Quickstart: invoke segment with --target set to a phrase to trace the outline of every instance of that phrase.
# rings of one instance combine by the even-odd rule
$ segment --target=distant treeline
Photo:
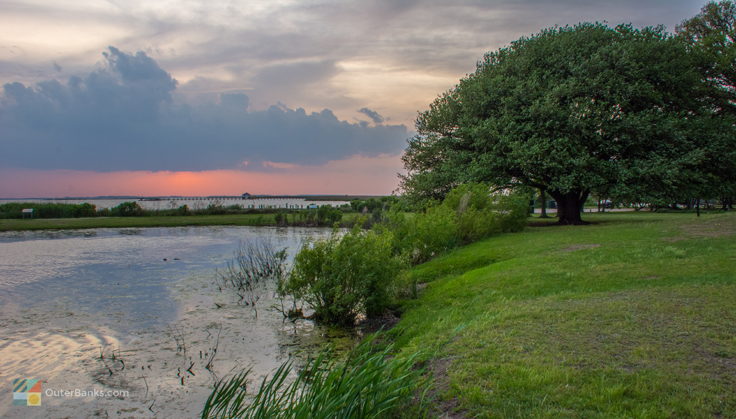
[[[30,208],[34,209],[33,218],[68,218],[93,217],[97,215],[96,207],[88,203],[78,204],[50,203],[8,203],[0,205],[0,218],[23,218],[22,210]]]
[[[142,208],[139,203],[134,201],[128,201],[111,208],[96,209],[95,205],[87,203],[78,204],[58,203],[15,202],[0,205],[0,218],[23,218],[22,209],[33,209],[33,218],[60,218],[105,217],[110,216],[121,217],[174,216],[219,215],[256,214],[275,214],[277,225],[321,226],[332,225],[340,222],[344,212],[356,212],[367,213],[379,219],[381,212],[391,206],[390,201],[383,198],[379,199],[374,198],[367,200],[356,200],[341,208],[337,208],[327,205],[314,209],[292,209],[266,208],[262,209],[244,208],[239,205],[225,205],[211,204],[205,208],[191,209],[186,204],[176,208],[151,210]]]

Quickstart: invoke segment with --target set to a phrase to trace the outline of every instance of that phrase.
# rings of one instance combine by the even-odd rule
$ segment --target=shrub
[[[386,227],[394,234],[394,251],[408,259],[413,264],[422,263],[441,253],[458,246],[458,225],[454,213],[445,207],[437,206],[428,208],[424,213],[407,214],[396,211],[392,211],[388,216]]]
[[[500,232],[520,231],[525,226],[528,215],[528,204],[527,196],[523,192],[506,194],[502,193],[491,194],[487,185],[479,183],[469,183],[458,186],[448,193],[442,205],[455,212],[458,226],[459,241],[463,244],[474,242]]]
[[[282,295],[289,295],[306,303],[314,312],[314,318],[319,321],[344,325],[353,325],[359,313],[370,317],[381,315],[391,301],[395,280],[403,264],[392,252],[392,236],[389,232],[363,231],[356,227],[341,237],[335,231],[329,239],[305,243],[295,258],[293,268],[287,279],[280,284],[279,290]]]
[[[274,219],[277,226],[283,227],[284,226],[288,226],[288,214],[285,212],[279,211],[274,215]]]
[[[493,203],[488,186],[477,183],[467,183],[459,186],[450,191],[441,205],[454,212],[458,226],[458,239],[460,243],[465,244],[470,243],[489,236],[495,232],[501,231],[496,221],[497,215],[491,208]]]
[[[34,208],[34,218],[65,218],[88,217],[93,217],[97,215],[96,210],[94,205],[87,203],[77,204],[55,203],[17,203],[13,202],[0,205],[0,218],[22,218],[22,209],[27,208]]]
[[[289,380],[294,374],[293,362],[288,361],[281,365],[272,376],[263,379],[256,393],[249,397],[246,392],[250,371],[246,371],[227,380],[219,380],[206,402],[201,417],[205,419],[223,418],[276,419],[329,418],[362,419],[394,417],[399,416],[401,408],[408,405],[414,395],[422,388],[421,370],[413,367],[418,354],[407,357],[391,357],[391,345],[381,351],[374,351],[372,339],[368,339],[352,351],[344,361],[334,362],[326,351],[310,361],[296,374],[295,380]]]
[[[496,212],[496,221],[501,232],[517,232],[523,230],[527,223],[527,219],[529,215],[528,210],[528,199],[523,190],[519,192],[506,195],[499,195],[494,197],[493,203],[491,208]]]
[[[321,226],[331,226],[339,222],[342,218],[343,213],[340,209],[331,207],[331,206],[324,205],[317,209],[317,224]]]
[[[384,228],[394,232],[394,251],[406,256],[412,264],[422,263],[459,245],[470,243],[500,232],[520,231],[525,225],[527,217],[527,198],[524,193],[502,194],[491,194],[487,185],[476,183],[462,184],[449,192],[442,203],[433,205],[420,212],[409,214],[397,211],[391,211],[387,218]]]
[[[124,202],[115,207],[111,208],[111,214],[114,216],[140,216],[144,215],[144,211],[142,207],[136,202],[132,201],[127,201],[129,202]]]

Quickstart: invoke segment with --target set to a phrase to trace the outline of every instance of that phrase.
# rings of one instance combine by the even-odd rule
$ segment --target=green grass
[[[709,214],[698,218],[690,214],[615,213],[585,215],[592,225],[568,227],[529,227],[525,232],[498,236],[457,250],[413,269],[410,276],[428,284],[419,299],[407,301],[401,323],[391,331],[396,343],[407,355],[421,349],[431,353],[427,360],[434,375],[436,410],[451,411],[470,417],[736,417],[736,214]]]
[[[390,356],[392,349],[390,345],[381,350],[374,346],[373,340],[368,339],[355,348],[343,359],[335,361],[330,353],[324,352],[309,361],[296,373],[291,360],[284,363],[269,377],[264,377],[255,391],[251,393],[246,391],[249,384],[249,370],[218,382],[206,402],[201,417],[205,419],[229,418],[274,419],[379,419],[401,415],[402,408],[407,406],[421,386],[419,377],[422,371],[413,368],[414,357],[398,358]],[[411,409],[413,416],[421,415],[421,405]]]

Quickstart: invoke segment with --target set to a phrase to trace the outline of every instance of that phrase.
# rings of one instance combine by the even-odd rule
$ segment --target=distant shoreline
[[[263,214],[241,214],[207,215],[166,216],[107,217],[28,219],[0,219],[0,232],[17,231],[52,230],[91,229],[96,228],[132,228],[165,227],[208,226],[254,226],[258,227],[277,226],[275,214],[271,213]],[[359,214],[345,214],[342,221],[343,225],[351,225]]]
[[[236,215],[203,215],[181,216],[157,216],[68,218],[46,219],[0,219],[0,232],[9,231],[58,230],[104,228],[135,228],[158,227],[207,226],[227,225],[232,226],[276,226],[274,214],[240,214]]]
[[[338,194],[334,195],[328,194],[323,194],[279,195],[254,194],[246,197],[238,195],[188,196],[181,195],[169,196],[93,196],[71,197],[20,197],[18,198],[0,197],[0,201],[36,201],[40,200],[47,201],[86,200],[159,200],[184,199],[299,199],[323,201],[340,200],[350,201],[356,199],[362,199],[379,198],[388,195],[356,195]]]

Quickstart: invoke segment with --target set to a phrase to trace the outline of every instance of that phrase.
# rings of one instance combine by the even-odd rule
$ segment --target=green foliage
[[[34,208],[33,218],[69,218],[92,217],[97,215],[96,210],[94,205],[88,203],[76,204],[52,203],[17,203],[13,202],[0,205],[0,218],[22,218],[22,209],[29,208]]]
[[[343,212],[339,208],[335,208],[328,205],[325,205],[315,209],[300,210],[293,213],[293,216],[290,222],[288,215],[285,213],[277,217],[277,224],[280,225],[307,226],[333,226],[341,221],[343,217]]]
[[[362,231],[356,227],[342,236],[335,232],[328,239],[305,243],[295,258],[293,268],[288,278],[281,282],[279,288],[281,295],[289,295],[305,302],[314,310],[314,318],[319,321],[344,325],[353,325],[358,315],[365,314],[368,318],[381,315],[391,301],[395,281],[403,262],[392,253],[392,235],[388,232]]]
[[[736,92],[733,88],[736,84],[736,69],[733,64],[736,60],[736,4],[732,1],[724,1],[716,2],[712,1],[702,7],[700,13],[692,18],[684,21],[677,28],[677,35],[690,44],[697,52],[702,53],[701,69],[708,79],[717,85],[719,94],[711,99],[720,99],[719,107],[721,111],[732,113],[736,112]],[[722,99],[726,99],[725,103]]]
[[[296,373],[296,378],[291,380],[295,369],[291,361],[282,364],[271,377],[265,377],[252,397],[245,392],[251,371],[246,371],[229,379],[219,381],[205,403],[202,419],[229,418],[267,419],[317,419],[340,418],[351,419],[388,418],[400,416],[400,408],[407,406],[421,385],[421,370],[413,368],[417,355],[399,358],[391,357],[392,346],[377,352],[373,347],[373,341],[368,339],[352,351],[345,360],[335,362],[328,352],[323,352],[315,358],[308,360],[305,366]]]
[[[405,256],[413,265],[424,262],[459,245],[458,225],[455,212],[448,208],[440,205],[431,207],[422,213],[409,214],[395,211],[390,213],[387,218],[386,226],[394,235],[394,247],[396,252]]]
[[[281,227],[284,226],[288,226],[288,213],[281,211],[280,211],[275,214],[275,221],[276,225]]]
[[[389,215],[385,226],[394,233],[394,245],[397,252],[405,255],[412,264],[422,263],[459,245],[473,242],[489,236],[495,233],[521,231],[526,224],[528,209],[528,195],[523,192],[508,194],[491,194],[488,185],[479,183],[467,183],[459,186],[450,191],[442,203],[438,205],[431,206],[421,213],[409,214],[393,211]]]
[[[584,23],[576,26],[547,29],[535,35],[517,40],[511,46],[486,54],[474,73],[461,80],[458,85],[438,98],[417,119],[417,136],[411,140],[403,159],[408,173],[402,180],[402,188],[416,199],[442,199],[454,186],[471,181],[487,182],[499,189],[520,184],[545,189],[557,202],[561,223],[580,224],[580,207],[591,192],[630,197],[678,196],[716,164],[718,154],[708,145],[734,138],[734,126],[728,118],[716,113],[707,98],[712,92],[712,86],[704,80],[698,66],[700,59],[681,39],[670,36],[661,28],[636,29],[627,25],[611,28],[601,24]]]
[[[132,201],[128,201],[122,203],[115,207],[111,208],[111,215],[116,216],[128,217],[133,216],[140,216],[144,215],[144,211],[142,207],[136,202]]]
[[[733,119],[736,115],[736,65],[736,5],[732,0],[707,3],[698,15],[683,22],[677,29],[677,34],[690,45],[694,54],[698,54],[701,59],[699,67],[703,76],[713,87],[707,97],[716,115]],[[708,162],[705,172],[693,177],[694,186],[684,198],[703,197],[719,197],[725,204],[732,203],[736,198],[736,141],[731,130],[716,130],[704,132],[706,137],[702,143],[702,154],[694,157],[695,163]]]
[[[357,199],[350,201],[350,206],[353,211],[368,213],[373,213],[377,210],[384,212],[390,210],[393,206],[400,205],[400,198],[396,196],[384,196],[379,198]]]
[[[342,218],[342,212],[339,208],[334,208],[328,205],[322,205],[317,210],[317,224],[321,226],[331,226],[339,222]]]
[[[526,195],[520,193],[512,194],[497,194],[491,195],[487,185],[478,183],[467,183],[459,186],[448,193],[442,205],[455,212],[458,229],[457,233],[462,244],[470,243],[500,232],[520,231],[526,223],[528,211]]]

